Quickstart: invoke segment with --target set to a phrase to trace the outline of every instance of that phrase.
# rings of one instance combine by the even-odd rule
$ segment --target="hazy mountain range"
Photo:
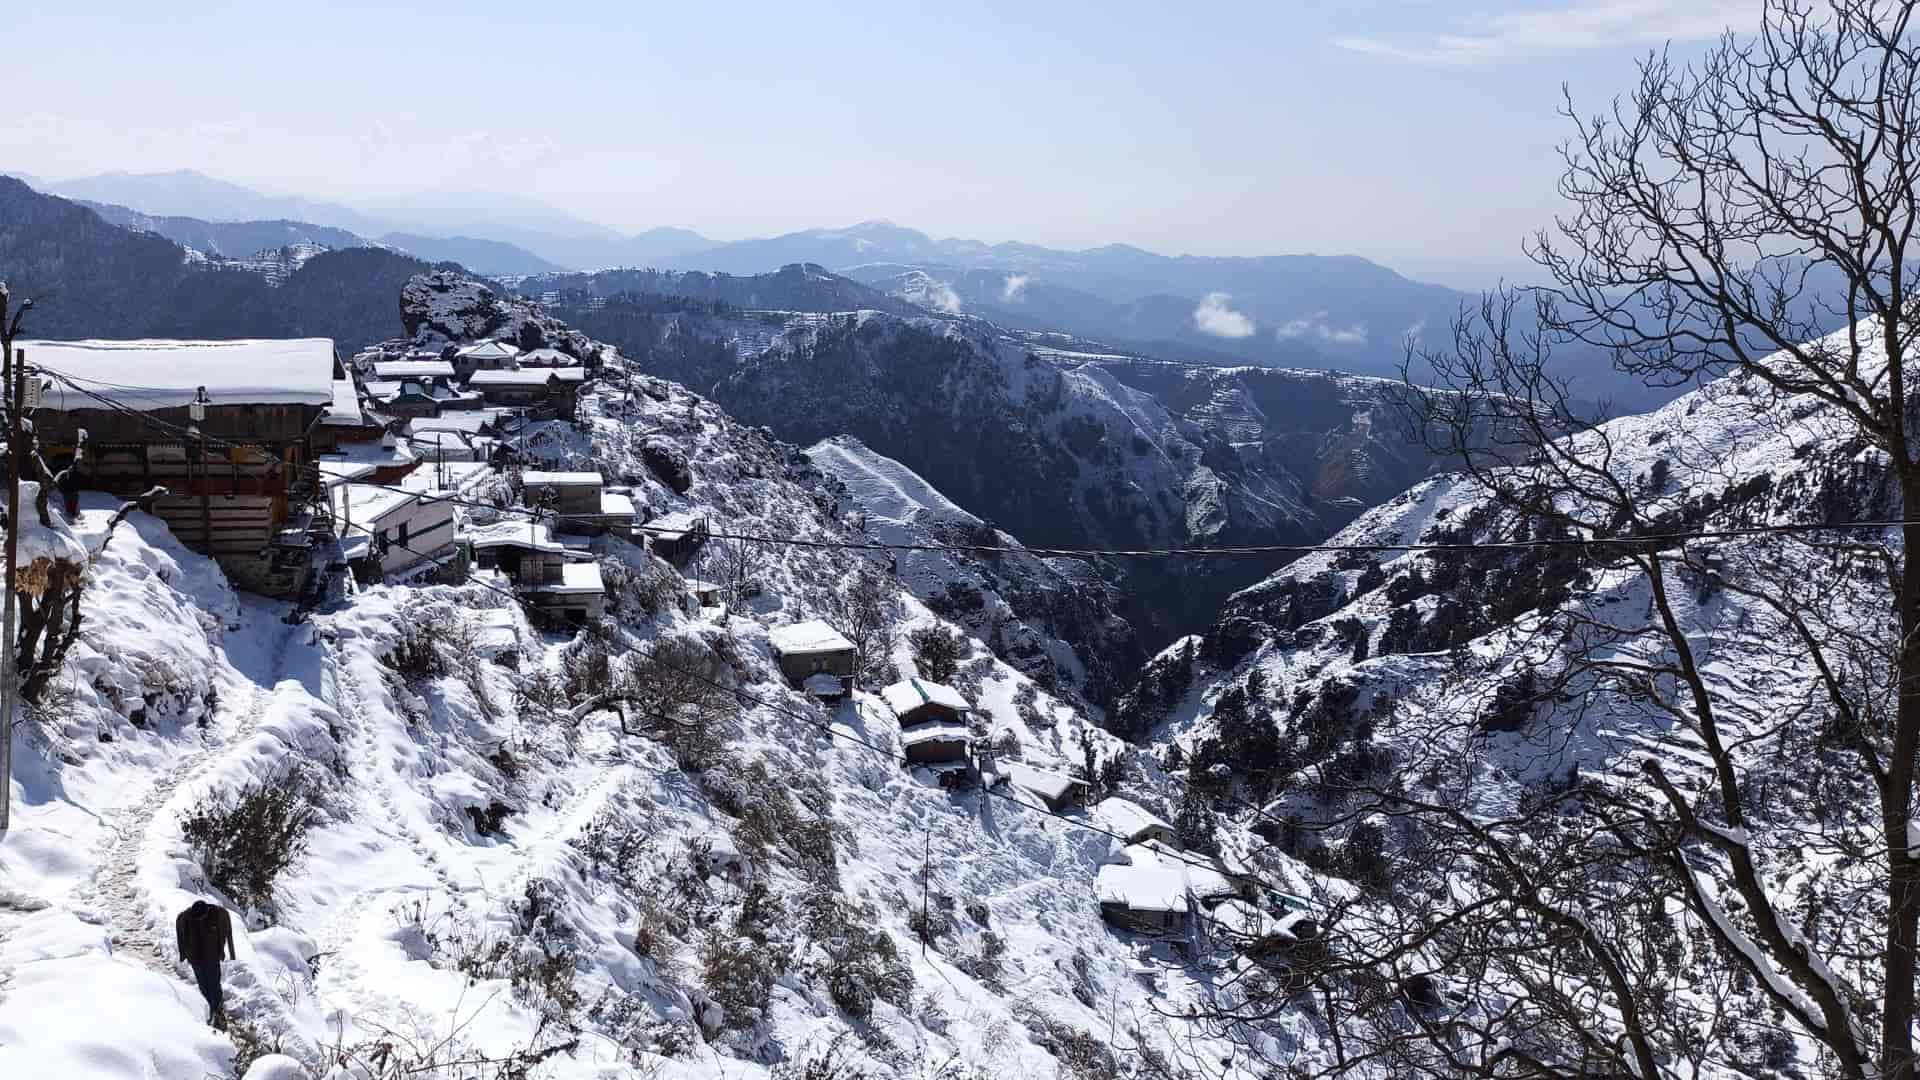
[[[1168,256],[1119,243],[1075,252],[1030,244],[941,239],[884,220],[722,243],[683,228],[663,227],[629,235],[522,196],[439,191],[355,206],[291,196],[272,196],[190,171],[109,174],[72,180],[36,182],[37,189],[84,201],[110,222],[153,233],[209,255],[245,259],[262,245],[377,246],[516,282],[531,275],[558,279],[557,288],[579,287],[579,272],[621,268],[701,272],[746,277],[810,263],[931,311],[976,315],[1018,330],[1064,330],[1170,359],[1207,364],[1255,363],[1395,376],[1409,342],[1443,333],[1473,294],[1412,279],[1353,255]],[[1615,375],[1597,351],[1563,360],[1583,393],[1637,407],[1672,397]]]

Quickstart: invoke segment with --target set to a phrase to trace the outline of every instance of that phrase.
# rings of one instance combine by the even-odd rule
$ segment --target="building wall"
[[[956,739],[951,741],[926,741],[908,746],[906,750],[906,759],[913,763],[935,763],[962,762],[967,759],[967,741]]]
[[[810,675],[823,672],[849,679],[854,674],[855,656],[851,650],[838,652],[818,653],[778,654],[778,663],[783,673],[792,684],[799,685]]]
[[[367,528],[386,535],[390,542],[388,552],[380,559],[380,568],[383,574],[396,573],[418,565],[450,549],[456,533],[452,503],[415,500],[384,515],[377,522],[365,523]]]

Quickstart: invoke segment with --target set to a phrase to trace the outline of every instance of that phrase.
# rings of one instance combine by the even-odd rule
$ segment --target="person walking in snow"
[[[232,924],[229,912],[225,908],[200,900],[183,911],[176,917],[176,939],[180,958],[188,962],[193,971],[199,988],[209,1007],[208,1023],[217,1030],[225,1030],[227,1021],[221,979],[222,959],[235,959]]]

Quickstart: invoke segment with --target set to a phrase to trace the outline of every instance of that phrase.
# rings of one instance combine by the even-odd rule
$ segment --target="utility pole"
[[[8,482],[7,499],[8,516],[5,543],[4,600],[0,605],[0,837],[4,837],[10,825],[11,747],[13,719],[18,697],[18,674],[16,662],[16,583],[20,509],[19,484],[23,445],[21,406],[24,394],[24,352],[16,353],[11,343],[18,320],[7,323],[7,293],[0,285],[0,332],[5,332],[0,344],[4,354],[8,424],[7,461]]]

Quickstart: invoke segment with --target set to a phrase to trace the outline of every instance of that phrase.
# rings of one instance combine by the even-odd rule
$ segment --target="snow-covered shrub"
[[[940,683],[950,682],[968,650],[965,642],[956,634],[939,624],[916,629],[908,635],[914,651],[915,665],[923,678]]]
[[[1034,1043],[1053,1055],[1060,1064],[1060,1076],[1074,1080],[1114,1080],[1120,1076],[1117,1060],[1111,1049],[1091,1034],[1048,1014],[1031,1000],[1022,1000],[1014,1005],[1014,1014],[1027,1028]]]
[[[700,954],[701,981],[711,1001],[724,1011],[724,1028],[740,1031],[751,1029],[760,1021],[770,1000],[772,988],[787,958],[751,938],[717,935],[709,939]]]
[[[819,951],[808,960],[807,970],[826,982],[830,997],[851,1016],[865,1017],[849,1006],[865,998],[868,1011],[874,998],[904,1010],[909,1007],[915,982],[911,966],[901,957],[892,937],[877,928],[878,913],[868,904],[852,904],[829,887],[815,887],[804,893],[799,902],[802,929]]]
[[[613,692],[627,707],[628,721],[667,746],[683,769],[698,772],[712,765],[731,738],[726,720],[736,705],[733,695],[724,688],[731,672],[722,658],[700,639],[678,635],[657,641],[650,648],[632,653],[620,667]]]
[[[208,795],[190,809],[182,823],[182,835],[210,884],[232,899],[258,910],[271,905],[276,878],[299,860],[305,849],[308,832],[319,816],[320,784],[303,769],[296,768],[284,777],[252,784],[229,796]]]

